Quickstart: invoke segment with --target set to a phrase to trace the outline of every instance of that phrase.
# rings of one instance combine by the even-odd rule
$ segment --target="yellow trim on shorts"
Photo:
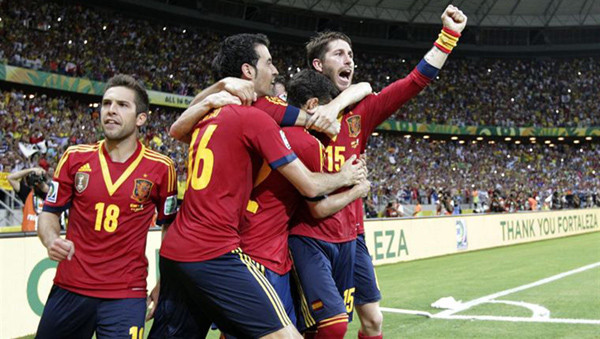
[[[285,327],[292,324],[279,297],[270,282],[265,277],[264,273],[261,273],[260,268],[257,263],[253,260],[239,248],[231,252],[239,255],[241,261],[245,264],[249,271],[251,273],[262,288],[269,299],[281,323]]]
[[[300,296],[301,307],[301,311],[304,318],[305,326],[308,328],[312,327],[317,324],[310,312],[310,308],[308,307],[308,303],[305,295],[303,291],[299,277],[296,270],[294,265],[292,268],[292,275],[296,283],[298,295]],[[290,256],[292,260],[292,264],[294,261],[293,256],[290,250]]]

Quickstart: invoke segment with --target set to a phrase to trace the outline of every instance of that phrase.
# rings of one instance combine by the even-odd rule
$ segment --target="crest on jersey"
[[[361,129],[361,116],[357,115],[353,115],[346,119],[349,129],[349,136],[353,138],[358,137],[360,133]]]
[[[269,96],[265,96],[265,99],[269,102],[275,105],[284,106],[288,106],[287,102],[278,97]]]
[[[89,173],[77,172],[74,179],[75,188],[78,193],[82,193],[88,186],[89,180]]]
[[[131,198],[137,202],[142,203],[148,200],[150,196],[153,184],[150,180],[144,179],[135,179],[134,187]]]

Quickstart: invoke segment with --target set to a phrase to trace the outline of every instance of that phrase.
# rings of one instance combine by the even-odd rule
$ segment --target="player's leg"
[[[203,312],[210,315],[219,328],[225,332],[237,337],[300,337],[299,333],[294,328],[277,294],[269,282],[251,258],[240,250],[240,248],[208,261],[188,263],[181,262],[175,263],[194,289],[194,293],[188,291],[196,304],[201,305]]]
[[[259,263],[255,263],[260,269],[271,284],[279,297],[292,324],[294,327],[296,324],[296,316],[294,302],[292,295],[290,284],[290,276],[289,272],[283,275],[281,275],[275,272],[270,270]],[[234,336],[229,334],[223,333],[221,338],[232,339],[237,338]],[[216,329],[216,325],[214,328]]]
[[[299,283],[300,309],[298,315],[298,328],[309,336],[311,331],[317,330],[314,338],[324,337],[337,338],[342,338],[347,330],[348,320],[346,303],[343,296],[351,292],[353,264],[349,266],[350,272],[344,284],[337,284],[334,278],[338,270],[333,267],[339,262],[341,266],[344,261],[337,245],[305,237],[290,236],[289,241],[290,250],[294,261],[294,270],[295,278]],[[353,256],[352,252],[347,254]]]
[[[144,330],[146,310],[146,298],[127,298],[125,299],[104,299],[99,303],[97,315],[96,337],[99,339],[110,338],[127,338],[144,339]]]
[[[292,325],[296,326],[297,319],[290,285],[290,274],[289,272],[283,275],[280,275],[272,271],[265,267],[265,275],[267,279],[271,284],[275,290],[281,301],[289,318],[290,318]]]
[[[100,299],[87,297],[71,292],[54,285],[52,288],[45,306],[37,331],[36,338],[46,339],[49,338],[91,338],[96,326],[96,308]]]
[[[361,338],[382,338],[382,327],[383,317],[379,305],[381,298],[381,294],[378,286],[374,268],[364,238],[364,234],[358,236],[356,247],[356,254],[354,272],[354,279],[356,288],[355,293],[355,308],[358,314],[361,324],[358,336]]]
[[[155,313],[153,324],[149,334],[148,338],[204,338],[208,332],[208,328],[204,328],[199,321],[205,317],[194,306],[183,285],[184,278],[180,270],[177,269],[174,262],[160,256],[159,264],[161,273],[159,298]],[[197,316],[193,315],[197,312]]]

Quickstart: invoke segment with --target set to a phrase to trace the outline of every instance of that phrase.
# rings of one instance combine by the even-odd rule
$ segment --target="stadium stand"
[[[202,27],[185,27],[148,19],[132,18],[114,10],[35,0],[30,2],[8,1],[0,2],[0,61],[15,66],[101,81],[117,73],[127,73],[136,76],[149,89],[189,96],[213,82],[210,70],[210,62],[218,43],[226,33]],[[369,148],[372,192],[366,204],[369,217],[382,216],[389,201],[396,200],[404,204],[435,204],[441,189],[457,203],[473,205],[473,190],[480,192],[479,212],[490,193],[499,188],[505,198],[521,197],[513,209],[525,209],[528,195],[535,194],[541,209],[546,198],[555,192],[566,198],[581,194],[581,207],[597,203],[598,146],[592,143],[580,146],[512,145],[504,143],[489,144],[485,142],[460,144],[456,142],[410,139],[389,132],[371,140]],[[591,57],[557,58],[478,58],[453,56],[435,81],[415,100],[411,101],[392,117],[396,120],[462,126],[468,125],[562,127],[600,126],[597,84],[600,80],[600,60]],[[38,94],[33,91],[11,89],[0,94],[0,171],[8,172],[33,166],[54,167],[60,155],[71,144],[93,142],[102,136],[97,122],[98,108],[88,102],[84,103],[67,95]],[[418,58],[357,51],[355,81],[369,81],[377,92],[392,80],[410,72]],[[142,130],[146,144],[174,159],[180,174],[185,172],[186,146],[168,137],[167,130],[180,110],[154,106],[149,124]],[[271,49],[279,70],[289,78],[305,66],[303,46],[275,42]]]
[[[12,65],[102,81],[117,73],[132,74],[141,80],[148,89],[185,95],[191,95],[212,83],[210,64],[218,43],[226,33],[199,27],[176,26],[151,20],[134,19],[106,9],[98,10],[79,5],[67,6],[52,2],[11,2],[2,3],[0,14],[2,18],[0,32],[5,37],[0,44],[0,59]],[[552,127],[599,126],[600,122],[598,115],[597,84],[600,80],[600,60],[594,57],[562,58],[518,58],[502,59],[452,57],[438,78],[424,94],[401,109],[393,118],[398,120],[459,125],[532,126]],[[357,48],[355,81],[369,81],[377,92],[399,76],[409,73],[422,54],[404,57],[378,53],[365,53]],[[298,44],[279,43],[275,41],[270,48],[280,73],[291,76],[305,66],[303,46]]]

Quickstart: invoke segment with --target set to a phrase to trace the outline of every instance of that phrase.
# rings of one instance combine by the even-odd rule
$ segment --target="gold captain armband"
[[[445,27],[444,27],[438,37],[438,39],[434,42],[434,46],[435,46],[443,52],[447,54],[451,53],[452,49],[456,46],[458,41],[461,34]]]

